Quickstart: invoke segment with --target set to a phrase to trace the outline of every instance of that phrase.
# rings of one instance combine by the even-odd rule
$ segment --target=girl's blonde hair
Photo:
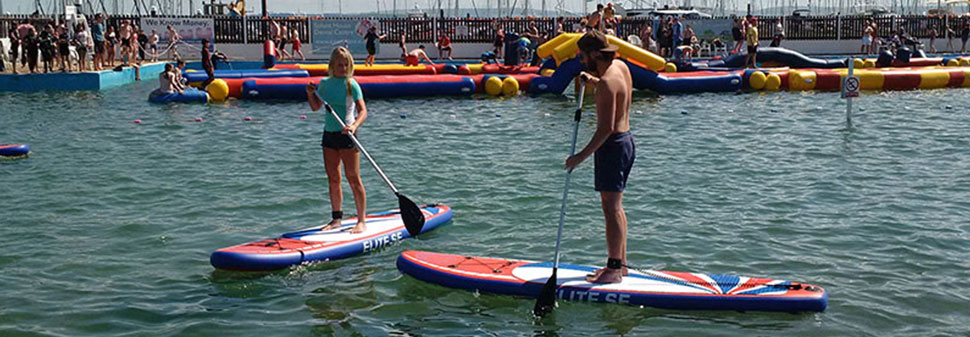
[[[351,54],[347,48],[341,46],[334,49],[331,54],[328,66],[328,69],[332,69],[335,68],[335,61],[338,59],[345,59],[348,65],[348,68],[346,76],[349,80],[353,75],[354,69],[354,62],[353,58]]]

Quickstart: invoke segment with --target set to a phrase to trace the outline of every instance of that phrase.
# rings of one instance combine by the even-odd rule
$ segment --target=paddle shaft
[[[372,165],[383,180],[396,195],[400,195],[397,189],[374,160],[360,143],[353,133],[347,133],[347,134],[353,142],[357,148],[366,158]],[[315,93],[323,104],[325,108],[337,121],[341,127],[346,127],[345,123],[336,113],[331,106],[316,93]]]
[[[564,223],[569,185],[572,169],[572,167],[565,172],[565,185],[563,193],[561,208],[557,233],[557,238],[555,250],[554,269],[554,274],[558,267],[560,256],[561,237]],[[585,83],[582,83],[580,87],[578,106],[575,112],[574,119],[574,128],[572,136],[572,143],[570,153],[570,157],[574,155],[577,143],[578,131],[582,112],[582,108],[585,90]]]

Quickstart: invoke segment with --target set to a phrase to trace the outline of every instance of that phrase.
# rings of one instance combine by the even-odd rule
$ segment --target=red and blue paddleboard
[[[27,156],[30,152],[29,146],[26,144],[20,143],[18,144],[0,145],[0,156],[7,157],[14,157]]]
[[[621,283],[609,284],[593,284],[585,281],[586,276],[597,269],[593,267],[560,263],[557,275],[558,287],[556,291],[557,298],[564,300],[613,303],[683,310],[722,310],[800,312],[810,311],[821,312],[827,308],[827,293],[823,288],[808,284],[772,279],[737,276],[653,270],[636,271],[631,268]],[[552,273],[552,263],[538,263],[529,261],[456,255],[419,251],[405,251],[398,257],[397,266],[403,273],[424,281],[448,287],[491,293],[522,296],[536,298]]]
[[[219,269],[249,271],[261,271],[281,269],[309,262],[341,259],[362,254],[403,239],[411,237],[404,226],[399,209],[385,212],[367,215],[367,227],[365,232],[351,235],[350,230],[357,224],[357,218],[344,219],[340,228],[326,231],[322,231],[320,226],[284,234],[279,237],[262,240],[220,249],[210,255],[210,264]],[[420,208],[426,219],[421,234],[448,222],[452,216],[451,208],[444,205],[425,205]]]

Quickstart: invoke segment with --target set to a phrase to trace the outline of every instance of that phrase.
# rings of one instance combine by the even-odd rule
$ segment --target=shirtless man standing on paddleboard
[[[574,168],[594,153],[595,190],[600,192],[602,208],[605,216],[606,237],[608,253],[607,266],[596,271],[587,278],[588,283],[618,283],[626,273],[626,250],[627,220],[622,204],[623,191],[635,158],[635,146],[630,132],[629,113],[632,95],[632,79],[629,69],[624,62],[614,59],[617,47],[609,44],[604,34],[594,30],[584,34],[578,42],[581,61],[589,71],[579,74],[588,86],[595,87],[597,126],[596,130],[590,141],[579,153],[568,158],[565,163],[566,169]]]

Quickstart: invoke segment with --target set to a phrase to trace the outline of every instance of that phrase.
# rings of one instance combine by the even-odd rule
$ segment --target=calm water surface
[[[847,129],[842,104],[835,93],[716,94],[658,97],[642,94],[635,98],[632,119],[638,154],[624,202],[629,217],[629,262],[646,267],[782,278],[822,285],[830,292],[829,308],[825,313],[799,314],[673,311],[609,305],[565,302],[552,316],[537,322],[530,316],[533,300],[447,289],[400,275],[394,265],[396,255],[407,249],[551,261],[563,179],[562,164],[568,152],[573,101],[558,97],[397,99],[367,102],[371,116],[359,136],[400,189],[417,202],[442,202],[455,208],[454,222],[416,240],[407,240],[369,255],[264,274],[217,272],[207,262],[212,250],[326,222],[330,214],[319,144],[322,117],[298,103],[231,102],[220,105],[150,105],[145,101],[151,82],[94,93],[0,94],[0,143],[29,142],[35,154],[26,160],[0,161],[0,196],[5,207],[0,226],[0,336],[255,336],[398,335],[431,336],[484,335],[928,336],[970,335],[970,285],[970,107],[965,89],[866,94],[857,100],[853,126]],[[591,161],[574,173],[563,245],[564,262],[600,265],[605,255],[602,215],[592,185]],[[396,199],[367,165],[363,171],[371,212],[395,208]],[[593,131],[592,117],[584,116],[580,137],[584,143]],[[346,209],[352,209],[350,191],[345,188]]]

